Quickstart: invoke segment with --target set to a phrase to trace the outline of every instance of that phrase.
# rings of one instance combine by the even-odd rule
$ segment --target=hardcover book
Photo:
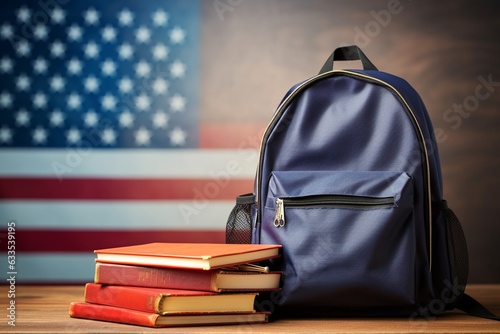
[[[165,268],[105,263],[96,263],[94,283],[117,285],[140,286],[144,287],[178,289],[220,292],[237,291],[262,291],[275,290],[279,288],[281,273],[277,272],[264,272],[233,269],[197,270],[177,268]]]
[[[187,314],[172,314],[164,315],[110,306],[86,303],[82,302],[75,302],[70,304],[69,311],[69,315],[74,318],[78,318],[96,320],[151,327],[167,327],[190,326],[213,325],[244,324],[260,323],[267,322],[268,312],[239,313],[229,314],[199,314],[195,315]]]
[[[257,293],[226,293],[222,294],[213,292],[185,290],[164,289],[140,287],[105,285],[90,283],[86,283],[85,289],[84,301],[88,303],[106,305],[165,315],[165,314],[194,313],[254,312],[254,301]]]
[[[202,243],[150,243],[137,245],[95,250],[97,257],[96,262],[131,264],[146,266],[173,267],[181,268],[202,269],[207,270],[237,265],[238,264],[256,262],[279,256],[280,245],[246,244],[224,244]]]

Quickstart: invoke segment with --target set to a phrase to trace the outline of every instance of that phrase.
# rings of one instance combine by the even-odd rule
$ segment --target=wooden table
[[[302,333],[412,333],[420,332],[447,333],[500,333],[500,322],[478,318],[466,315],[459,311],[452,311],[436,319],[412,321],[404,318],[394,319],[284,319],[257,325],[237,325],[173,328],[150,328],[89,320],[69,318],[68,307],[71,301],[83,301],[83,286],[16,286],[15,304],[16,308],[16,327],[8,325],[8,312],[7,308],[11,299],[8,298],[8,287],[4,285],[1,288],[0,302],[1,308],[0,333],[126,333],[149,332],[190,333]],[[485,305],[495,314],[500,314],[500,285],[472,285],[467,288],[467,292]]]

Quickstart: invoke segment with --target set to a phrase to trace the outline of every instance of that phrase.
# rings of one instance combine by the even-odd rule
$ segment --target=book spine
[[[142,287],[163,288],[188,290],[211,291],[218,292],[217,288],[215,284],[217,272],[213,271],[195,270],[171,268],[143,267],[139,266],[101,263],[97,262],[96,265],[94,283],[118,285],[138,286]]]
[[[70,303],[69,313],[70,317],[77,318],[112,322],[137,325],[149,327],[156,327],[156,321],[159,315],[132,310],[113,307],[109,306],[78,302]]]
[[[159,313],[159,302],[162,296],[156,291],[151,291],[147,289],[129,289],[125,286],[105,286],[93,283],[86,283],[85,288],[84,301],[88,303],[113,306],[118,307],[142,311],[152,313]]]

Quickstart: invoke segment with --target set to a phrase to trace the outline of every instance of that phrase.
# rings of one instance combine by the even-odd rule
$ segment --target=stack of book
[[[255,311],[254,302],[259,292],[279,290],[281,272],[270,272],[256,263],[279,256],[280,245],[185,243],[150,243],[137,245],[96,250],[95,282],[85,284],[84,302],[74,302],[70,304],[69,313],[71,317],[114,322],[152,327],[161,327],[253,323],[267,322],[268,313]]]

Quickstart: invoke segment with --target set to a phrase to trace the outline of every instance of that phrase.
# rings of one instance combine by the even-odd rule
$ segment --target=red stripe
[[[227,148],[250,149],[260,149],[260,145],[263,134],[267,126],[267,123],[243,123],[239,124],[235,123],[230,123],[226,124],[222,123],[202,123],[200,126],[200,148]]]
[[[233,199],[240,194],[250,192],[253,188],[253,179],[232,179],[228,180],[220,179],[114,179],[84,178],[67,178],[61,181],[50,178],[0,178],[0,199],[32,199],[83,200],[188,200],[195,199],[224,200]]]
[[[15,235],[16,239],[16,253],[21,252],[92,252],[97,249],[112,247],[116,247],[153,242],[176,242],[199,243],[205,242],[210,243],[225,243],[225,232],[220,230],[107,230],[46,230],[28,229],[26,230],[17,230]],[[2,253],[6,251],[7,240],[1,240]],[[2,232],[0,235],[0,239],[6,239],[8,233]]]

